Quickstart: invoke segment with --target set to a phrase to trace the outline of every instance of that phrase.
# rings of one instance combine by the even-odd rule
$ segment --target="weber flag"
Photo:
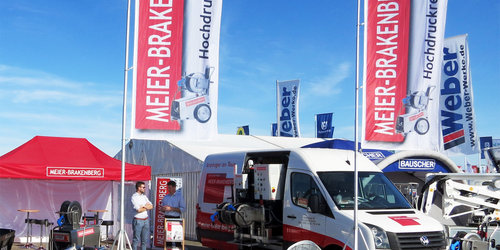
[[[442,78],[440,89],[440,113],[441,137],[442,142],[441,146],[441,150],[449,155],[452,154],[472,154],[479,153],[479,149],[476,131],[476,122],[474,113],[472,83],[471,79],[467,35],[460,35],[445,40],[443,49]]]
[[[428,149],[433,150],[439,150],[439,90],[441,75],[442,50],[446,16],[447,0],[427,0],[409,1],[403,0],[387,1],[365,0],[364,67],[363,112],[362,147],[395,150]]]
[[[333,125],[332,123],[333,113],[322,113],[324,114],[319,114],[315,115],[316,125],[316,137],[319,138],[332,138],[333,136]]]
[[[217,133],[217,120],[219,45],[220,21],[221,16],[222,0],[189,0],[151,1],[135,0],[135,15],[132,117],[131,124],[131,138],[161,140],[174,138],[191,139],[208,139]]]
[[[278,136],[291,137],[300,137],[299,120],[298,112],[299,88],[299,80],[293,80],[289,81],[283,81],[281,82],[277,81],[277,118],[278,122],[277,131]]]

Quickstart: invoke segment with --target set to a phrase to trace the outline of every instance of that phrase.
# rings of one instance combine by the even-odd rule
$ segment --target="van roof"
[[[207,157],[206,160],[211,159],[213,160],[222,157],[238,158],[242,157],[241,161],[243,161],[246,154],[255,154],[267,152],[290,152],[290,158],[288,168],[318,171],[354,171],[354,151],[350,150],[319,148],[293,148],[289,149],[280,149],[258,150],[245,151],[226,153],[215,154]],[[382,172],[379,168],[367,158],[358,152],[356,160],[358,161],[357,167],[358,171]]]
[[[295,153],[297,155],[308,165],[313,166],[312,168],[315,172],[320,171],[354,171],[354,151],[350,150],[332,149],[324,149],[302,148],[300,149],[292,149],[290,157],[291,159]],[[362,171],[381,172],[381,170],[372,162],[362,154],[358,153],[356,158],[357,162],[357,170]],[[304,168],[309,169],[309,167],[299,165],[295,166],[289,164],[288,168],[295,168],[299,169]]]

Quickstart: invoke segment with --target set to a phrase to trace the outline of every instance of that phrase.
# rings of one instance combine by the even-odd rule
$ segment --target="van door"
[[[319,195],[319,199],[323,206],[327,210],[329,209],[313,177],[310,173],[293,170],[291,171],[287,171],[286,188],[284,189],[289,192],[285,192],[283,216],[283,236],[286,246],[302,240],[310,240],[322,247],[324,246],[324,242],[326,225],[326,218],[325,214],[332,213],[326,211],[323,213],[312,213],[308,203],[310,199],[311,195]]]

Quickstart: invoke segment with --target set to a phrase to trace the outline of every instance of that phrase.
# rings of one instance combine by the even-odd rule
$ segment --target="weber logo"
[[[296,80],[289,81],[277,82],[277,91],[278,122],[279,136],[288,137],[300,137],[298,120],[298,108],[299,82],[300,81]]]
[[[457,56],[457,52],[452,53],[446,46],[443,50],[444,55],[443,59],[445,63],[443,71],[445,75],[446,79],[443,84],[441,91],[442,99],[444,99],[444,107],[441,111],[441,122],[443,138],[444,148],[446,150],[459,145],[465,143],[464,129],[461,121],[463,117],[457,110],[460,110],[463,105],[461,95],[461,87],[460,80],[456,77],[460,69],[458,63]],[[461,53],[464,53],[463,46],[460,46],[461,50]]]

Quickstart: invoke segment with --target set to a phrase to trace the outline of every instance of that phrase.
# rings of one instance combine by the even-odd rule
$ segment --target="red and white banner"
[[[149,1],[136,1],[133,92],[131,137],[139,139],[151,139],[160,140],[173,138],[206,139],[217,133],[217,110],[219,35],[222,0],[189,0]]]
[[[439,146],[438,135],[438,93],[437,88],[440,82],[440,70],[443,40],[445,24],[447,0],[426,0],[418,1],[396,0],[386,1],[366,0],[365,5],[365,38],[363,104],[363,147],[394,150],[417,149],[430,149],[437,150]]]
[[[283,81],[281,82],[277,81],[277,119],[278,123],[277,132],[278,136],[291,137],[300,137],[299,118],[299,80],[293,80],[289,81]]]
[[[445,39],[443,51],[442,78],[440,89],[440,114],[441,136],[442,139],[441,150],[448,154],[472,154],[479,153],[479,142],[476,131],[476,123],[473,105],[473,95],[469,59],[469,55],[467,39],[467,34]]]
[[[164,246],[166,234],[165,229],[164,220],[165,222],[165,217],[164,213],[160,210],[161,206],[161,202],[164,196],[168,194],[167,183],[171,180],[176,182],[177,189],[182,188],[182,178],[166,177],[157,177],[156,180],[155,198],[154,205],[155,209],[154,222],[153,221],[154,227],[154,246],[160,247]]]
[[[75,177],[88,178],[104,178],[104,168],[89,168],[67,167],[46,167],[46,177],[52,177],[71,178]]]

